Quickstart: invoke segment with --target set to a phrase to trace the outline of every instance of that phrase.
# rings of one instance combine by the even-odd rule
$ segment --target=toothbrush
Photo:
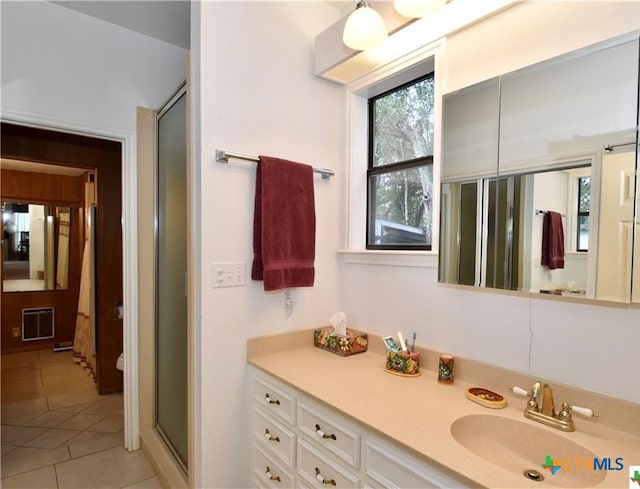
[[[398,337],[400,345],[403,351],[407,352],[407,344],[403,334],[401,331],[398,331]]]
[[[412,341],[410,349],[410,352],[415,352],[415,347],[416,335],[417,337],[416,332],[413,332],[412,337]]]

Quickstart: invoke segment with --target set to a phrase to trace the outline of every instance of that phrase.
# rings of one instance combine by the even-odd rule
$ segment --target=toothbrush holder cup
[[[420,375],[420,352],[416,351],[411,352],[401,351],[386,351],[386,365],[385,370],[390,373],[405,376],[416,376]]]

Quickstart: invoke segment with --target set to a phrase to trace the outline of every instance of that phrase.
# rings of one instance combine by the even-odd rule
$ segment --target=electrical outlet
[[[12,328],[12,334],[13,338],[17,338],[21,336],[21,330],[19,327],[16,327]]]
[[[224,287],[245,286],[246,284],[246,263],[242,262],[238,262],[234,263],[212,263],[212,288]]]

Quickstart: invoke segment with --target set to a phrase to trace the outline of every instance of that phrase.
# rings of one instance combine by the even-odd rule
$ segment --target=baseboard
[[[169,489],[189,488],[187,477],[159,435],[154,431],[148,431],[140,434],[140,445],[162,486]]]
[[[54,352],[59,352],[72,350],[73,348],[73,342],[54,342],[52,348]]]

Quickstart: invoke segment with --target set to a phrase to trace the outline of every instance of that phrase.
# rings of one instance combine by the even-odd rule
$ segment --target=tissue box
[[[367,334],[346,328],[347,336],[338,335],[331,325],[326,327],[314,329],[314,346],[315,346],[342,356],[347,356],[358,353],[367,351],[368,343],[368,339]]]

